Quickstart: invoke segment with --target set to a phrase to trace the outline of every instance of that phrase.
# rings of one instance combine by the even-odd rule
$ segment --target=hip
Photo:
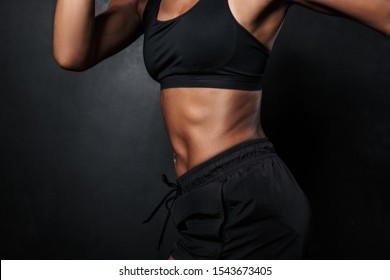
[[[272,144],[266,139],[256,139],[243,142],[223,152],[194,168],[177,178],[176,182],[180,186],[181,194],[176,200],[172,209],[172,215],[173,221],[180,233],[180,237],[175,246],[176,258],[249,258],[300,258],[304,255],[306,237],[308,232],[311,213],[310,206],[306,197],[288,168],[275,152]]]

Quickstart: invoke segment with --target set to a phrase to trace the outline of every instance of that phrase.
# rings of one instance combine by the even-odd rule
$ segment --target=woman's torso
[[[262,91],[220,88],[194,87],[163,88],[160,95],[161,105],[165,123],[175,156],[175,162],[176,175],[180,176],[190,169],[234,145],[249,139],[265,137],[260,122],[260,107]],[[271,49],[276,35],[282,23],[288,7],[283,1],[262,0],[262,1],[226,0],[232,14],[239,24],[252,34],[261,44]],[[214,1],[212,0],[193,0],[189,1],[167,0],[148,0],[152,1],[158,1],[159,7],[156,17],[159,21],[168,21],[185,17],[196,6],[198,1]],[[141,2],[141,12],[145,8],[147,0]]]

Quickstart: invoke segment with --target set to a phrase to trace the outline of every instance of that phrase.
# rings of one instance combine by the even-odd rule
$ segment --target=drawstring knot
[[[176,199],[181,193],[181,189],[179,184],[174,183],[170,182],[165,174],[162,175],[162,180],[168,187],[172,188],[163,198],[150,215],[147,219],[143,221],[143,224],[149,222],[153,217],[165,201],[165,206],[168,211],[167,215],[165,219],[158,243],[158,249],[156,250],[159,250],[163,239],[168,221],[171,213],[171,209],[173,206]]]

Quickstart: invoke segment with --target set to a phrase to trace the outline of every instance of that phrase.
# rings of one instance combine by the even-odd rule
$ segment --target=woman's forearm
[[[292,3],[298,4],[317,11],[320,11],[335,15],[344,16],[366,25],[390,37],[390,0],[286,0]]]
[[[93,40],[95,24],[95,0],[58,0],[55,11],[54,22],[53,47],[55,61],[62,67],[74,70],[82,69],[84,64],[86,63],[93,47]]]

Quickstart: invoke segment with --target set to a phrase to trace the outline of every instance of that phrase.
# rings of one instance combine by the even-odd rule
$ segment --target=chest
[[[171,19],[163,20],[158,19],[159,6],[158,3],[145,15],[144,36],[144,50],[146,66],[148,67],[148,64],[159,65],[169,64],[174,67],[182,66],[195,68],[213,65],[216,66],[222,61],[226,61],[231,56],[236,44],[235,36],[235,32],[225,0],[200,0],[195,5],[183,13]]]

